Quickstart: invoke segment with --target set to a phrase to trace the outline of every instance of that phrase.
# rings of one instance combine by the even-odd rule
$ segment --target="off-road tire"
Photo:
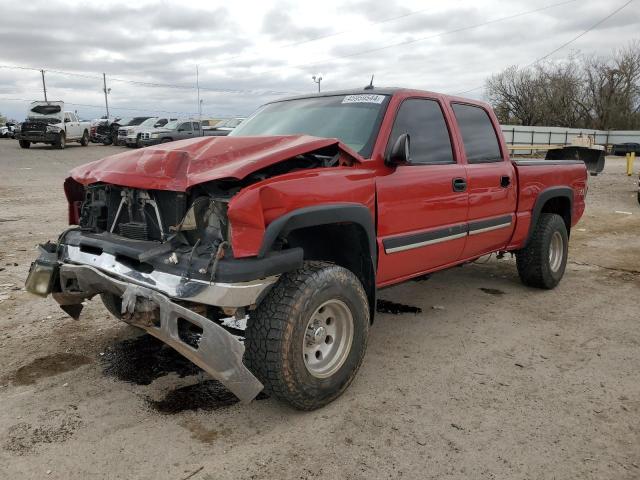
[[[121,311],[122,305],[122,299],[116,295],[111,293],[102,293],[100,295],[102,302],[108,311],[116,318],[120,320],[122,319],[122,315]]]
[[[54,145],[57,149],[64,149],[66,146],[66,138],[64,133],[60,133],[58,139]]]
[[[19,144],[21,148],[25,149],[29,149],[31,145],[31,142],[27,140],[19,140]]]
[[[80,141],[81,146],[85,146],[84,147],[88,146],[89,140],[89,135],[87,131],[85,130]]]
[[[563,276],[566,266],[568,250],[568,235],[566,226],[561,216],[550,213],[542,213],[536,225],[526,247],[516,252],[516,260],[518,272],[521,280],[527,286],[545,289],[552,289],[559,283]],[[562,258],[558,267],[554,272],[550,255],[551,244],[554,234],[559,234],[562,241]]]
[[[255,311],[251,312],[245,333],[245,349],[244,361],[247,366],[265,386],[265,392],[301,410],[313,410],[328,404],[342,394],[354,378],[364,358],[370,322],[367,296],[358,278],[349,270],[331,263],[312,261],[304,263],[303,268],[284,274]],[[325,378],[319,378],[310,373],[305,363],[303,351],[307,325],[313,314],[321,305],[330,300],[337,300],[347,305],[353,320],[353,338],[344,362],[333,374]]]

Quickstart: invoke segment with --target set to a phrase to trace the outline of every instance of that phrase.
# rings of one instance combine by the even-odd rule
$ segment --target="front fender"
[[[344,218],[346,204],[368,212],[369,229],[373,230],[372,234],[375,248],[375,179],[373,170],[362,168],[344,167],[320,168],[295,172],[271,178],[247,187],[236,195],[229,204],[228,215],[231,227],[231,244],[235,258],[264,255],[279,233],[275,233],[280,227],[287,228],[289,222],[309,222],[309,220],[302,221],[299,215],[290,216],[288,221],[281,220],[274,226],[266,239],[265,235],[269,226],[288,214],[296,210],[334,205],[342,205],[340,214],[334,214],[335,222],[353,221]],[[321,224],[326,222],[332,215],[323,213]]]

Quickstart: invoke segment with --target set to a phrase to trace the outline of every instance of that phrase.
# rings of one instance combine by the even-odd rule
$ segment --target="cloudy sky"
[[[395,0],[251,1],[110,1],[31,0],[27,2],[2,2],[0,6],[0,112],[16,119],[23,119],[27,100],[42,100],[41,76],[38,70],[5,68],[9,66],[45,69],[49,100],[59,99],[72,104],[82,117],[93,118],[104,114],[101,73],[106,71],[112,111],[122,116],[166,111],[183,116],[196,111],[196,64],[199,68],[203,113],[208,116],[247,115],[264,102],[284,95],[311,92],[317,88],[310,76],[322,72],[322,90],[363,87],[374,73],[376,86],[405,86],[450,93],[467,92],[466,96],[481,97],[484,78],[513,64],[526,65],[563,45],[624,4],[626,0],[499,0],[467,1]],[[560,62],[575,51],[602,56],[640,36],[640,2],[636,1],[550,58]]]

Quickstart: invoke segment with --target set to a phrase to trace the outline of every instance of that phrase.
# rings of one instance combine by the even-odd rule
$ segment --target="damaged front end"
[[[65,312],[75,318],[79,317],[85,301],[98,295],[112,297],[120,307],[120,318],[165,342],[226,386],[242,401],[250,401],[261,391],[262,385],[242,363],[244,349],[242,331],[228,328],[223,319],[230,317],[244,318],[247,311],[255,307],[284,272],[298,267],[302,261],[302,250],[292,249],[273,253],[262,258],[235,259],[228,241],[227,203],[235,190],[225,191],[210,186],[194,189],[191,196],[181,192],[143,190],[104,184],[93,184],[85,188],[82,202],[70,197],[71,219],[77,216],[78,226],[66,230],[55,243],[40,245],[40,257],[33,263],[26,284],[27,291],[45,297],[51,294]],[[67,193],[75,190],[68,184]]]
[[[39,296],[51,295],[69,315],[78,319],[85,301],[99,295],[109,310],[124,321],[141,328],[168,344],[226,386],[242,401],[251,401],[263,387],[243,363],[243,331],[234,326],[261,302],[282,274],[303,266],[303,249],[292,245],[283,245],[258,254],[251,249],[247,237],[257,244],[259,238],[254,232],[264,230],[266,223],[263,209],[270,209],[270,215],[280,210],[271,208],[283,198],[271,192],[264,197],[265,205],[243,202],[239,198],[256,199],[255,186],[272,178],[303,170],[330,169],[337,170],[358,160],[335,140],[301,136],[201,139],[117,155],[76,168],[64,184],[69,207],[69,227],[55,243],[42,244],[40,257],[33,263],[26,284],[27,290]],[[235,236],[231,232],[230,218],[234,218]],[[243,241],[237,241],[238,232],[244,232]],[[232,217],[234,207],[240,214]]]

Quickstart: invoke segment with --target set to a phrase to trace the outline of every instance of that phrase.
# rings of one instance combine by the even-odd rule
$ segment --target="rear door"
[[[480,106],[461,103],[451,103],[462,139],[463,153],[466,160],[466,171],[469,203],[468,224],[469,234],[461,258],[470,258],[504,248],[512,236],[515,225],[515,216],[517,197],[515,170],[506,153],[501,150],[497,129],[499,125],[492,118],[487,110]]]
[[[387,152],[401,134],[408,133],[410,137],[410,163],[388,169],[388,174],[379,175],[376,181],[377,186],[379,253],[378,284],[389,284],[455,262],[461,255],[465,244],[468,197],[466,190],[466,170],[453,149],[448,119],[439,100],[428,98],[407,98],[399,105],[387,146]]]

